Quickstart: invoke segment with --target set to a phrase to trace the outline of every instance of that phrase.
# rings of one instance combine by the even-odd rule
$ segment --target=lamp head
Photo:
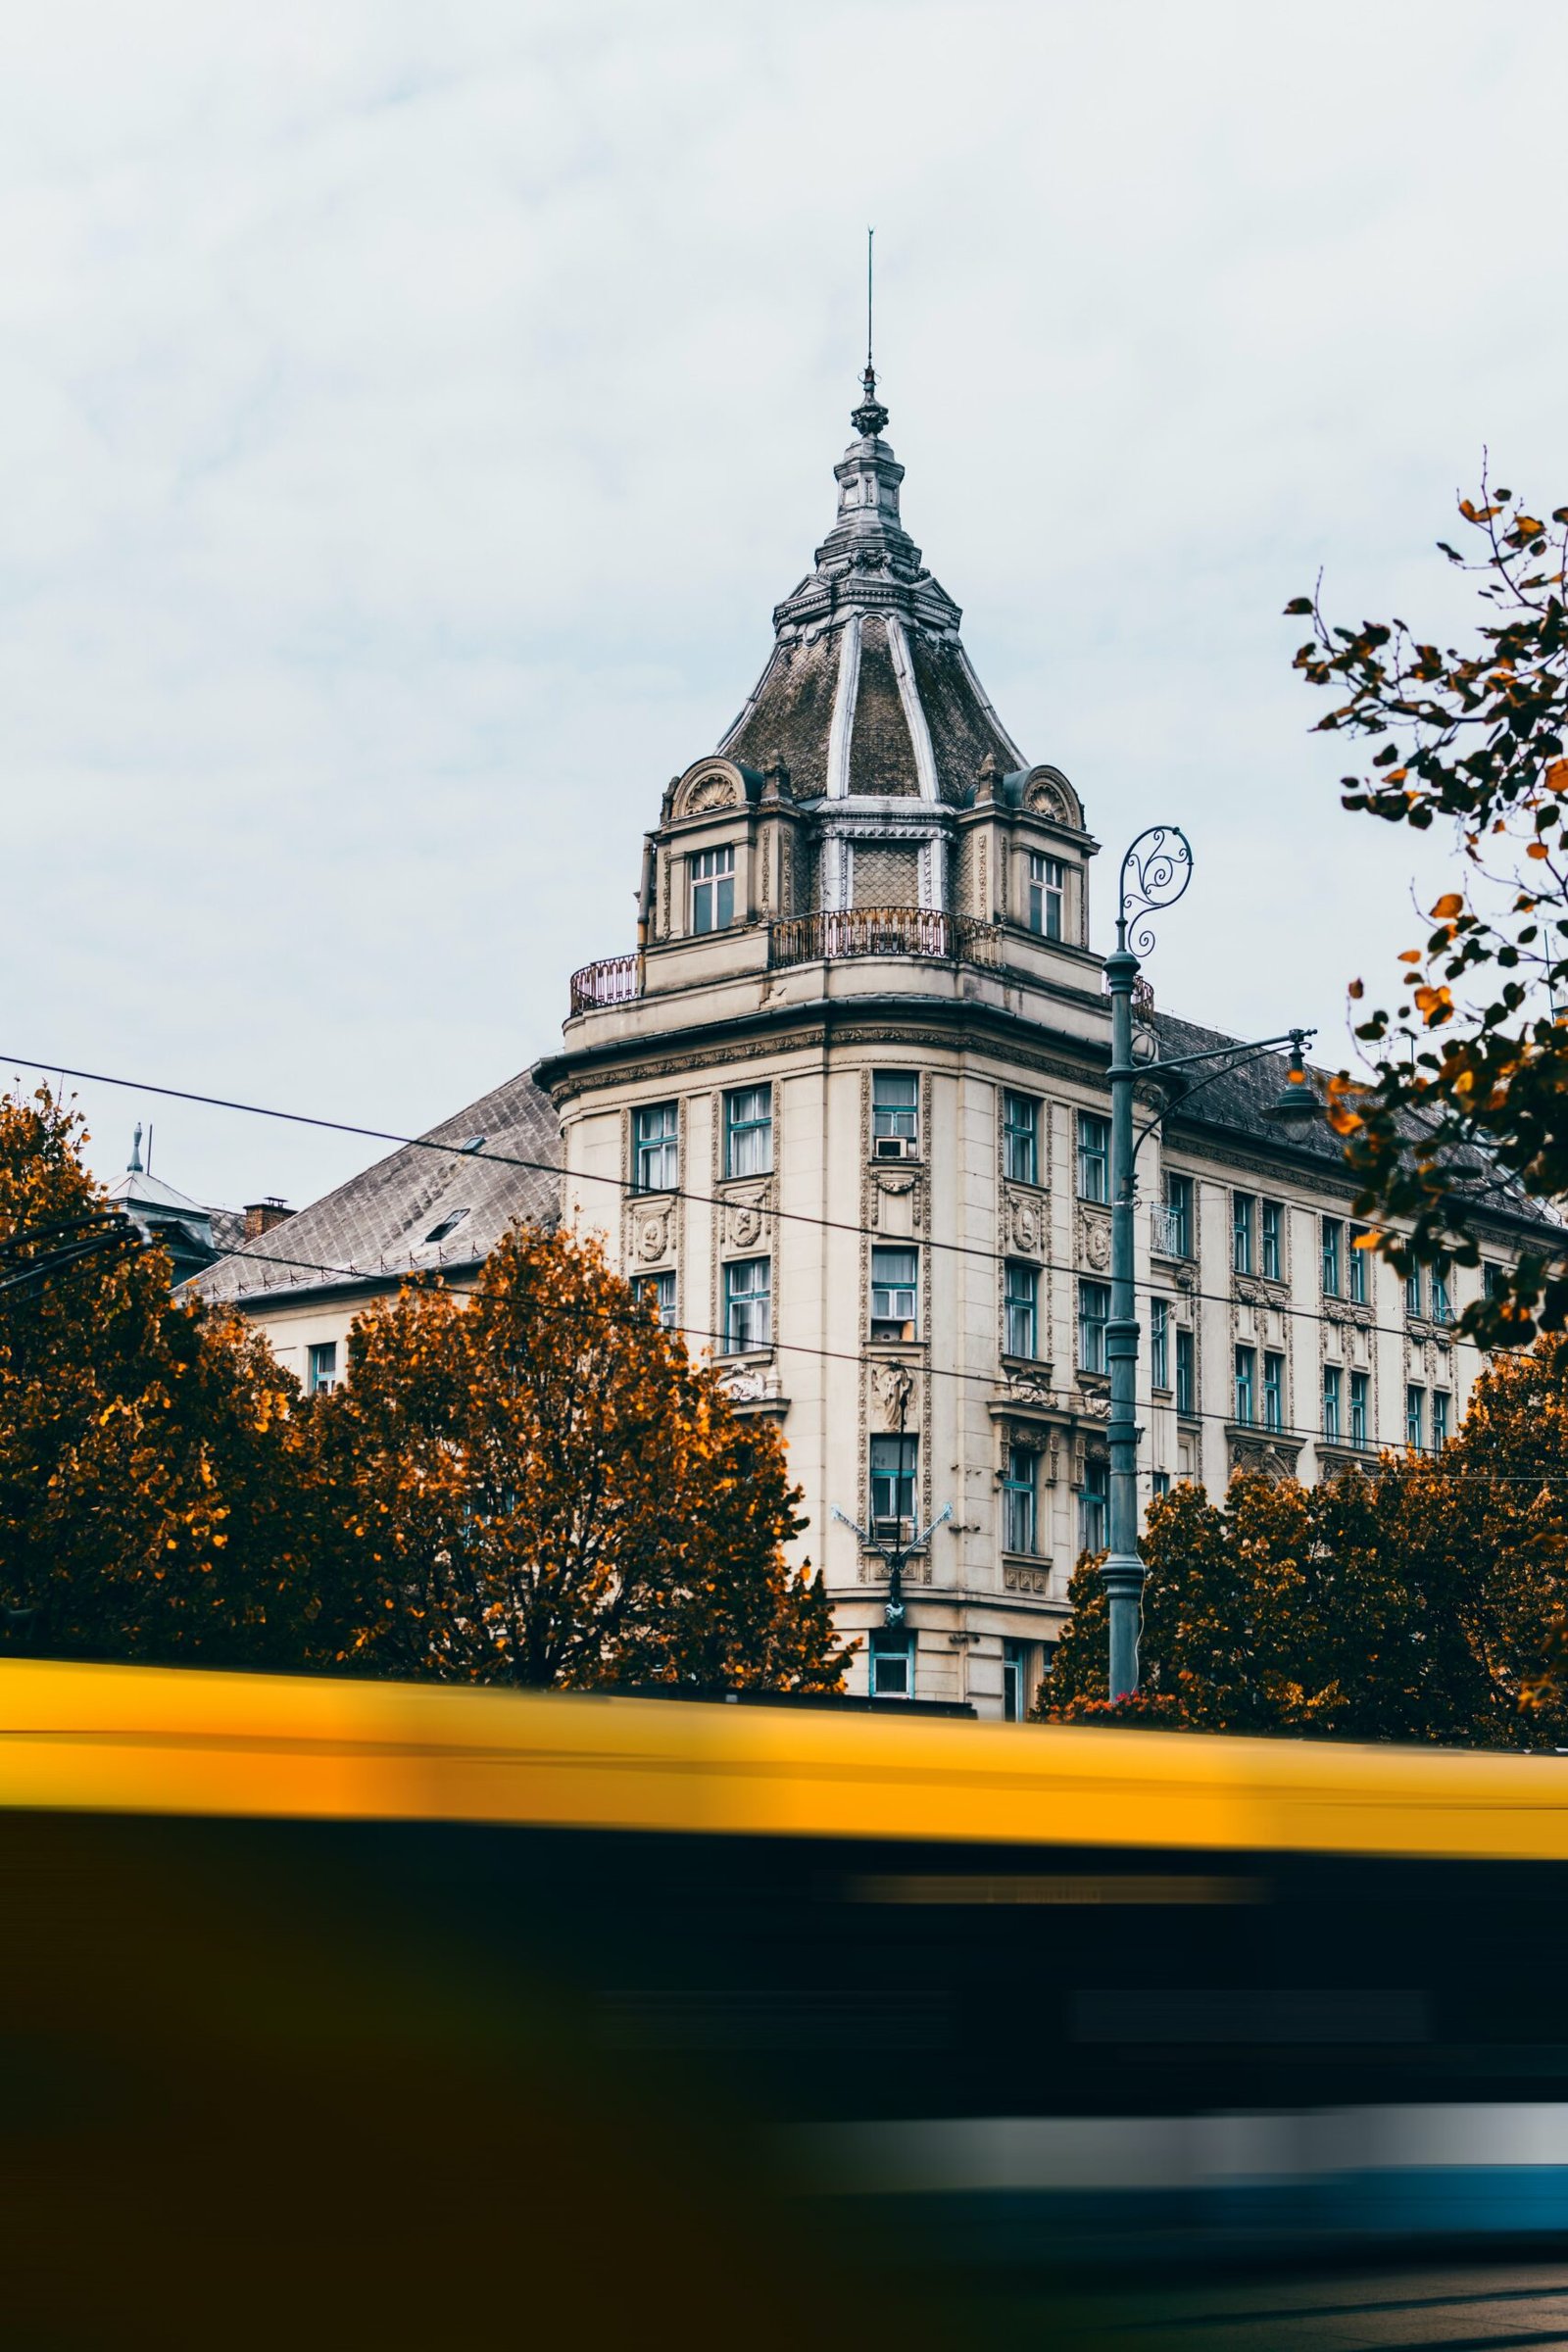
[[[1286,1076],[1276,1100],[1264,1108],[1261,1115],[1272,1123],[1287,1129],[1304,1129],[1319,1117],[1321,1108],[1304,1064],[1304,1042],[1309,1032],[1293,1030],[1290,1061]]]

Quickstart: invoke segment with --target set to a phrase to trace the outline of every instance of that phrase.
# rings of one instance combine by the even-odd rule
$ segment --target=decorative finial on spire
[[[862,377],[862,402],[852,414],[851,421],[862,436],[875,438],[887,423],[889,412],[876,398],[876,379],[873,362],[873,271],[874,228],[867,229],[867,356]]]
[[[132,1155],[127,1165],[127,1173],[143,1173],[143,1167],[141,1155],[142,1123],[137,1121],[134,1128]]]

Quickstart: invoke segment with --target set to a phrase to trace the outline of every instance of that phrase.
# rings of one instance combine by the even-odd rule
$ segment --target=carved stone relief
[[[685,805],[687,813],[696,813],[708,809],[731,807],[737,803],[739,796],[734,780],[720,772],[713,772],[697,779],[690,788]]]
[[[1005,1227],[1011,1248],[1022,1254],[1037,1255],[1041,1253],[1045,1240],[1043,1213],[1040,1201],[1026,1194],[1009,1190],[1004,1196]]]
[[[872,1372],[872,1385],[884,1431],[895,1431],[919,1417],[910,1411],[915,1384],[909,1369],[902,1362],[885,1362],[877,1365]]]
[[[1098,1273],[1108,1269],[1111,1257],[1111,1239],[1108,1213],[1097,1214],[1080,1205],[1077,1218],[1078,1232],[1077,1236],[1080,1260]]]

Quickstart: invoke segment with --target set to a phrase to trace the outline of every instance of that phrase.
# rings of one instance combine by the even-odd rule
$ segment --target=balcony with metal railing
[[[1004,926],[932,908],[876,906],[815,912],[771,923],[767,931],[767,964],[772,970],[818,961],[872,957],[914,957],[962,962],[992,970],[1004,964]],[[572,974],[569,1006],[573,1015],[629,1003],[643,996],[646,984],[636,953],[594,961]]]
[[[775,968],[814,961],[868,956],[911,956],[963,961],[992,966],[1001,964],[1001,927],[932,908],[872,906],[817,912],[776,922],[769,929],[769,965]]]

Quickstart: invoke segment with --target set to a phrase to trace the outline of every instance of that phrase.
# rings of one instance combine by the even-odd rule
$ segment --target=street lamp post
[[[1192,851],[1184,833],[1175,826],[1155,826],[1137,837],[1124,856],[1120,876],[1116,949],[1104,964],[1111,1013],[1110,1102],[1111,1311],[1106,1327],[1106,1360],[1109,1373],[1109,1542],[1100,1572],[1107,1592],[1109,1623],[1108,1689],[1113,1702],[1138,1690],[1142,1595],[1146,1572],[1138,1550],[1138,1522],[1136,1388],[1140,1326],[1136,1308],[1134,1218],[1137,1152],[1161,1121],[1157,1112],[1134,1135],[1134,1094],[1139,1081],[1217,1063],[1192,1092],[1262,1053],[1290,1044],[1290,1062],[1280,1096],[1260,1115],[1286,1129],[1314,1122],[1320,1109],[1305,1069],[1304,1048],[1313,1031],[1299,1028],[1258,1042],[1233,1041],[1199,1053],[1135,1061],[1133,1051],[1133,998],[1142,958],[1154,945],[1151,916],[1178,902],[1191,880]]]
[[[1192,876],[1192,848],[1178,827],[1149,827],[1127,850],[1121,865],[1115,950],[1104,965],[1111,1015],[1110,1100],[1111,1296],[1105,1357],[1109,1374],[1109,1547],[1100,1571],[1107,1592],[1109,1623],[1109,1695],[1113,1701],[1136,1690],[1144,1566],[1138,1552],[1136,1388],[1139,1331],[1135,1300],[1135,1190],[1134,1091],[1139,1072],[1133,1058],[1133,993],[1142,956],[1154,944],[1149,916],[1182,897]]]

